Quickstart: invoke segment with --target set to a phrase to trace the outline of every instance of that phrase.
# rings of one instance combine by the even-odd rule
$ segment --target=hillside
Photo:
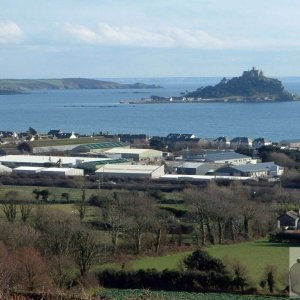
[[[53,90],[76,89],[131,89],[154,88],[160,88],[159,86],[153,85],[149,85],[141,83],[127,84],[123,84],[115,82],[109,81],[105,81],[93,79],[79,78],[64,78],[60,79],[0,79],[0,94],[16,94],[30,91],[35,90]]]
[[[214,100],[228,98],[228,100],[244,100],[251,101],[249,100],[264,101],[288,101],[299,100],[299,97],[285,90],[280,80],[266,77],[262,71],[254,69],[243,72],[242,76],[236,77],[229,79],[223,78],[216,86],[211,86],[201,87],[195,91],[186,94],[185,96],[189,98],[195,98],[210,99]]]

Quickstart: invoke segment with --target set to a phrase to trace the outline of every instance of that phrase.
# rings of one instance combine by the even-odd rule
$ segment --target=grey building
[[[191,157],[188,158],[188,161],[198,161],[215,163],[224,164],[232,164],[236,165],[240,164],[244,164],[252,162],[252,158],[248,156],[232,151],[220,151],[216,152],[213,152]]]
[[[281,176],[283,173],[283,168],[277,165],[272,162],[268,162],[264,163],[251,164],[239,165],[230,165],[222,167],[216,170],[215,174],[217,175],[228,176],[233,176],[254,177],[262,177],[277,176]]]
[[[196,175],[206,175],[213,174],[220,166],[220,164],[211,163],[199,162],[186,162],[181,165],[177,167],[177,174]]]

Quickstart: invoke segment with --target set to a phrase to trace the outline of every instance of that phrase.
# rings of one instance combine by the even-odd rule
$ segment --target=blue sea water
[[[216,137],[223,135],[230,137],[241,136],[258,137],[262,136],[276,141],[289,138],[300,138],[300,102],[264,103],[216,103],[186,104],[160,104],[142,105],[120,104],[119,101],[138,99],[153,95],[168,96],[175,96],[187,90],[192,91],[199,87],[218,83],[220,78],[134,78],[130,79],[114,79],[119,82],[138,82],[152,83],[163,86],[163,89],[112,90],[73,90],[51,91],[36,91],[29,94],[19,95],[0,96],[0,130],[8,130],[23,131],[32,126],[40,132],[46,132],[51,129],[61,129],[67,132],[72,131],[89,134],[101,131],[112,133],[145,133],[151,135],[166,135],[171,132],[188,133],[194,133],[200,137]],[[281,78],[286,89],[300,95],[300,77]]]

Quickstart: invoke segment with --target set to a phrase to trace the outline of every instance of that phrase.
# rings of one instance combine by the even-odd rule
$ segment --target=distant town
[[[262,137],[253,139],[249,137],[235,137],[231,139],[225,136],[208,139],[198,137],[193,134],[171,133],[166,136],[148,136],[144,134],[117,134],[113,135],[102,132],[89,136],[71,132],[64,132],[58,129],[52,129],[45,133],[40,133],[31,127],[25,132],[0,131],[0,175],[15,174],[13,175],[73,177],[97,175],[104,182],[115,184],[119,180],[153,180],[173,182],[186,181],[196,182],[216,180],[250,180],[279,181],[284,172],[284,168],[290,168],[286,151],[300,151],[300,139],[275,142]]]

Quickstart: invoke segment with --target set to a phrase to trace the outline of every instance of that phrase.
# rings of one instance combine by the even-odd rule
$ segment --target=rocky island
[[[280,80],[272,78],[266,77],[262,71],[254,68],[250,69],[252,70],[244,71],[242,75],[238,77],[234,77],[230,79],[223,78],[219,83],[214,86],[199,87],[196,91],[186,93],[179,97],[168,97],[152,96],[148,99],[144,99],[128,102],[131,103],[139,104],[156,103],[192,103],[215,102],[268,102],[291,101],[300,100],[300,97],[285,90]]]
[[[35,90],[55,90],[78,89],[134,89],[157,88],[161,88],[160,86],[149,84],[140,83],[128,84],[93,79],[81,78],[63,78],[61,79],[0,79],[0,95],[20,94],[28,92]]]

